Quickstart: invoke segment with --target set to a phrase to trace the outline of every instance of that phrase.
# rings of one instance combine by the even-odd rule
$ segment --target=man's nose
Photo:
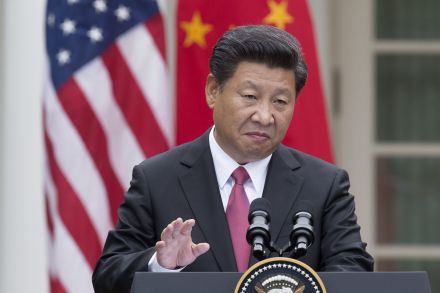
[[[271,106],[270,103],[264,103],[262,102],[257,105],[254,113],[251,118],[253,122],[255,122],[261,124],[261,125],[266,126],[274,123],[274,119]]]

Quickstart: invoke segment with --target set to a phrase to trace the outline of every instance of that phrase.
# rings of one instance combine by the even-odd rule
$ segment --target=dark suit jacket
[[[140,271],[147,271],[149,260],[154,252],[155,243],[159,240],[161,232],[169,223],[178,217],[197,219],[192,234],[194,243],[205,242],[210,244],[210,250],[184,269],[184,271],[237,271],[227,221],[222,203],[209,145],[208,132],[196,140],[155,157],[146,160],[134,168],[131,185],[118,212],[119,219],[115,230],[109,232],[102,256],[96,266],[93,276],[93,282],[96,292],[128,292],[135,272]],[[367,271],[373,269],[373,259],[365,250],[365,245],[361,240],[356,216],[353,196],[348,192],[349,182],[346,172],[320,160],[290,148],[279,146],[271,158],[263,194],[272,204],[271,235],[278,245],[284,245],[288,240],[296,204],[305,198],[313,203],[315,212],[314,219],[315,240],[309,249],[307,255],[299,259],[319,271]],[[254,263],[256,259],[250,258],[250,264]]]

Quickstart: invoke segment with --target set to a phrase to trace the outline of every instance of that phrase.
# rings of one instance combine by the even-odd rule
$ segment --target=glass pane
[[[381,142],[440,142],[440,55],[401,55],[379,54],[377,58],[377,66],[376,121],[376,138]]]
[[[408,260],[386,259],[376,259],[377,263],[377,270],[380,271],[427,271],[430,280],[431,288],[431,292],[440,292],[440,260],[435,261],[425,260]]]
[[[389,158],[381,157],[376,159],[377,205],[377,237],[380,244],[440,244],[440,231],[439,227],[440,219],[440,158],[411,158],[397,157]]]
[[[436,0],[375,0],[376,14],[376,37],[379,39],[396,39],[419,40],[435,40],[440,39],[440,18],[438,14],[440,10],[440,1]]]

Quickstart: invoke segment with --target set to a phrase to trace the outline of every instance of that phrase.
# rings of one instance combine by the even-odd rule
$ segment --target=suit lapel
[[[207,241],[210,245],[210,249],[222,271],[236,271],[236,264],[226,218],[220,195],[211,153],[209,147],[208,136],[209,131],[193,144],[193,146],[186,155],[182,158],[181,163],[189,167],[188,172],[179,177],[182,188],[195,217],[196,221]]]
[[[268,199],[272,207],[272,217],[270,227],[273,240],[276,240],[279,234],[281,229],[284,224],[291,224],[292,219],[288,219],[287,217],[298,195],[303,183],[304,178],[298,175],[296,171],[300,168],[300,164],[284,146],[280,146],[273,154],[271,161],[269,165],[268,172],[263,193],[263,197]]]

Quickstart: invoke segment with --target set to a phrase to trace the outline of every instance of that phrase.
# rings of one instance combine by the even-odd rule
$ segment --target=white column
[[[44,20],[45,0],[4,0],[0,8],[0,146],[0,282],[0,292],[48,292],[46,261],[46,227],[44,211],[42,161],[42,131],[41,120],[44,50]]]
[[[373,150],[374,138],[374,65],[373,43],[374,39],[374,11],[373,7],[374,1],[356,0],[350,1],[336,0],[333,7],[334,11],[333,17],[335,25],[335,30],[338,34],[335,43],[335,59],[341,75],[340,91],[341,107],[340,114],[335,124],[338,131],[339,141],[339,146],[337,150],[338,163],[349,172],[352,186],[351,190],[355,195],[358,216],[363,238],[369,245],[368,250],[374,254],[376,214],[374,209],[375,205],[374,156]]]

